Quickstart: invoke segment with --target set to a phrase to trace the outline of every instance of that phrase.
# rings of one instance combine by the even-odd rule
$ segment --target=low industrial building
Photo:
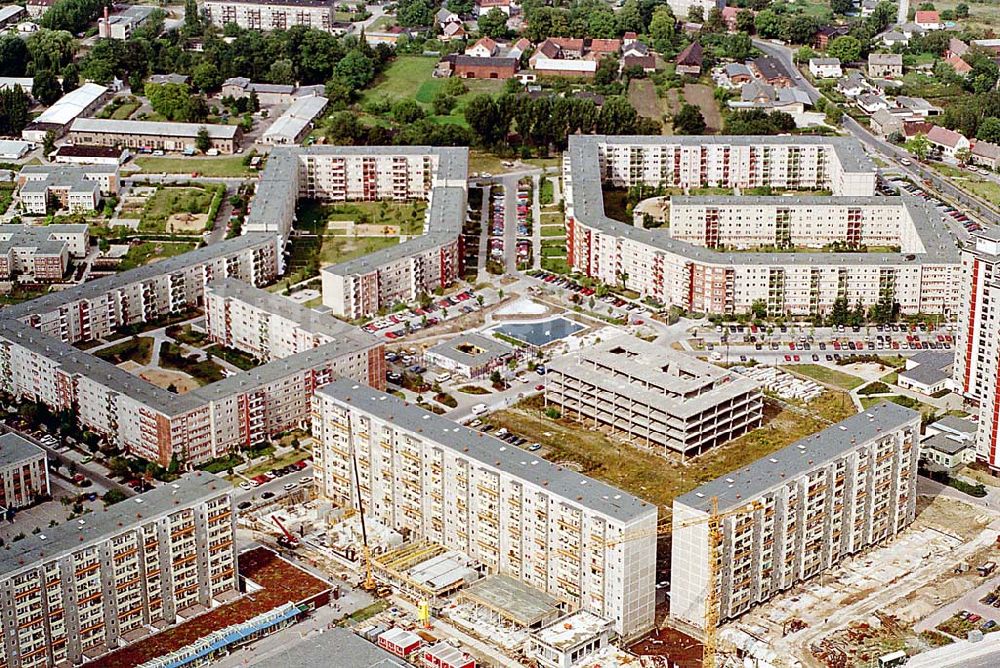
[[[470,379],[476,379],[488,377],[494,369],[502,367],[514,355],[514,348],[496,339],[475,333],[460,335],[429,348],[424,354],[427,362]]]
[[[566,609],[582,609],[612,622],[616,634],[635,639],[653,626],[657,507],[605,484],[549,462],[482,432],[472,430],[385,393],[345,379],[335,380],[314,395],[312,433],[318,444],[315,450],[317,490],[321,496],[346,508],[362,508],[377,522],[422,540],[464,553],[480,564],[484,572],[500,574],[561,600]],[[462,595],[485,584],[477,583],[463,591]]]
[[[564,617],[531,634],[526,655],[534,659],[541,668],[574,668],[609,645],[613,633],[611,624],[605,620],[586,612],[578,612]]]
[[[913,522],[916,508],[916,480],[919,451],[920,413],[885,401],[742,468],[722,476],[674,500],[670,585],[670,616],[704,629],[709,597],[708,582],[715,581],[714,613],[721,622],[734,618],[765,601],[836,566],[842,560],[891,539]],[[709,525],[718,521],[717,533]]]
[[[207,132],[210,146],[221,153],[232,154],[239,146],[243,135],[238,125],[228,125],[121,120],[90,118],[78,118],[71,124],[69,137],[74,144],[120,147],[147,151],[160,150],[170,152],[194,151],[199,133],[203,130]]]
[[[10,25],[15,24],[23,19],[26,14],[25,7],[18,5],[9,5],[0,7],[0,28],[4,28]]]
[[[127,8],[121,13],[98,18],[98,36],[108,39],[125,40],[130,39],[136,30],[146,24],[157,8],[152,6],[135,5]]]
[[[11,140],[0,140],[0,159],[7,160],[18,160],[24,157],[32,148],[32,143],[27,141]]]
[[[248,77],[232,77],[223,82],[221,93],[222,97],[230,97],[237,99],[256,95],[259,103],[264,106],[290,104],[305,97],[324,95],[324,86],[318,85],[297,86],[282,84],[272,84],[252,82]]]
[[[955,472],[964,466],[973,463],[976,459],[976,447],[974,437],[970,439],[944,433],[938,433],[922,439],[920,446],[920,455],[923,465],[931,471],[944,471],[950,474]]]
[[[49,496],[50,490],[47,457],[44,450],[15,433],[0,434],[0,510],[17,509],[32,505],[40,498]]]
[[[119,189],[120,179],[118,165],[62,166],[64,165],[28,165],[22,168],[18,175],[19,195],[24,212],[33,215],[44,215],[49,212],[51,202],[57,202],[59,206],[73,212],[83,212],[97,210],[102,195],[116,195]]]
[[[951,377],[954,360],[954,353],[939,351],[924,351],[906,359],[905,368],[898,371],[896,384],[900,387],[927,395],[932,395],[950,389],[952,385]]]
[[[763,403],[759,384],[732,372],[665,347],[656,345],[628,335],[619,335],[549,362],[545,376],[545,404],[558,406],[563,414],[595,429],[605,428],[636,446],[648,449],[663,456],[674,453],[693,457],[758,427],[762,418]]]
[[[391,654],[377,645],[361,637],[349,628],[334,626],[318,634],[314,634],[303,640],[292,643],[288,648],[269,657],[269,663],[284,668],[312,668],[329,664],[333,657],[350,658],[350,668],[412,668],[412,665]]]
[[[57,137],[64,135],[74,121],[79,118],[91,114],[101,107],[108,98],[110,93],[107,87],[92,83],[86,83],[65,95],[26,126],[22,132],[22,138],[40,144],[44,142],[46,136],[50,131]]]
[[[119,147],[65,144],[58,147],[52,158],[55,163],[77,165],[120,165],[126,161],[129,156],[129,152]]]
[[[319,96],[308,96],[296,100],[262,135],[261,142],[270,145],[297,145],[313,126],[313,121],[324,112],[329,101],[327,98]]]
[[[82,258],[87,254],[89,247],[89,229],[87,224],[53,224],[42,226],[6,224],[0,226],[0,280],[8,281],[20,276],[25,276],[36,282],[60,281],[68,270],[70,258]]]
[[[234,537],[235,521],[229,483],[211,474],[196,471],[141,495],[16,541],[0,558],[0,610],[9,630],[0,637],[0,662],[12,668],[82,664],[186,619],[199,610],[209,609],[239,596]]]

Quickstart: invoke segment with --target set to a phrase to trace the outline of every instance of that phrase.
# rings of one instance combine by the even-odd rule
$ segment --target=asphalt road
[[[247,500],[255,501],[260,500],[263,493],[270,492],[275,495],[275,499],[302,489],[303,486],[300,479],[307,476],[312,477],[313,473],[312,463],[307,461],[307,466],[302,470],[270,481],[258,487],[248,490],[243,489],[238,486],[234,488],[233,499],[237,503]],[[292,490],[284,490],[284,485],[295,481],[296,487]]]

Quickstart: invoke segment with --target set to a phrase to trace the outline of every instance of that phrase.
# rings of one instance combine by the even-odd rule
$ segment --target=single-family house
[[[622,48],[622,57],[633,56],[645,56],[650,55],[650,48],[644,43],[637,40],[624,40]]]
[[[973,164],[993,170],[997,170],[1000,165],[1000,145],[980,140],[975,142],[972,147],[970,160]]]
[[[956,74],[964,78],[973,69],[965,60],[958,56],[950,55],[944,61],[953,68]]]
[[[892,113],[887,109],[879,109],[870,117],[870,128],[873,133],[883,139],[885,139],[895,133],[902,135],[904,134],[904,121],[902,116]]]
[[[847,35],[850,29],[847,25],[825,25],[818,29],[814,36],[814,43],[817,48],[821,50],[826,50],[832,40],[840,36]]]
[[[489,37],[482,37],[473,45],[465,50],[465,55],[473,57],[482,58],[492,57],[498,54],[499,48],[497,42]]]
[[[636,67],[640,67],[644,73],[656,73],[656,57],[651,54],[643,56],[638,56],[632,55],[623,57],[621,69],[624,71]]]
[[[954,159],[957,152],[971,148],[969,140],[961,134],[952,130],[939,126],[933,126],[927,134],[927,139],[934,147],[940,151],[943,157]]]
[[[753,10],[736,7],[731,7],[727,6],[722,8],[721,12],[723,21],[729,33],[735,33],[739,31],[738,20],[739,13],[743,11],[748,11],[752,15],[754,14]]]
[[[920,10],[915,12],[914,23],[922,29],[926,31],[941,30],[945,27],[937,11],[929,10]]]
[[[751,69],[755,71],[757,77],[762,79],[767,83],[777,87],[784,87],[792,85],[792,80],[790,76],[776,59],[769,56],[764,56],[753,59],[750,65]]]
[[[871,16],[874,12],[878,4],[878,0],[861,0],[860,9],[860,13],[862,17],[866,17]]]
[[[857,106],[863,111],[868,114],[873,114],[880,110],[887,110],[891,106],[887,100],[880,95],[872,93],[864,93],[857,97],[856,102]]]
[[[696,76],[700,76],[703,59],[703,49],[699,42],[691,42],[677,57],[675,61],[676,67],[677,74]]]
[[[901,54],[889,53],[871,53],[868,58],[868,76],[874,78],[884,78],[901,77],[903,73],[903,62]]]
[[[969,50],[969,45],[960,39],[952,37],[950,38],[947,50],[945,54],[946,56],[956,56],[960,58],[964,56]]]
[[[463,23],[459,21],[460,22],[450,22],[443,25],[442,31],[438,39],[442,41],[452,41],[463,40],[468,36]]]
[[[898,106],[908,111],[910,116],[925,118],[940,115],[943,111],[941,108],[934,105],[924,98],[907,96],[897,96],[894,101]]]
[[[457,14],[442,6],[435,15],[435,19],[439,26],[443,28],[445,26],[450,23],[457,22],[461,23],[461,17]]]
[[[986,50],[991,51],[996,55],[1000,55],[1000,39],[983,39],[979,40],[973,40],[970,42],[971,46],[976,46]]]
[[[880,38],[882,44],[890,48],[899,45],[907,45],[909,41],[908,37],[898,30],[889,30],[882,34]]]
[[[842,76],[841,61],[837,58],[813,58],[809,60],[809,70],[813,77],[818,78],[838,78]]]
[[[731,63],[724,66],[723,73],[725,78],[729,83],[731,87],[736,87],[741,86],[752,81],[754,77],[752,72],[749,67],[741,63]]]
[[[871,90],[870,84],[859,71],[852,71],[851,73],[837,82],[836,90],[848,98],[855,98],[863,93]]]
[[[740,101],[729,101],[728,106],[734,109],[762,109],[768,112],[778,110],[792,114],[802,114],[806,107],[812,104],[807,92],[794,87],[777,88],[756,78],[742,87]]]
[[[502,54],[506,57],[521,59],[519,58],[531,48],[531,42],[526,38],[520,38],[509,47],[506,54]]]
[[[512,13],[512,0],[475,0],[473,11],[474,15],[477,17],[487,14],[493,9],[497,9],[509,17]]]

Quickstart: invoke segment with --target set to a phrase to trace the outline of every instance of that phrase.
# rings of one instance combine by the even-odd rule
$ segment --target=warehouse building
[[[83,663],[179,622],[197,611],[210,608],[239,596],[234,541],[235,521],[228,483],[211,474],[196,471],[134,498],[20,540],[0,557],[0,604],[6,632],[0,636],[0,664],[15,668],[29,668]]]
[[[16,276],[27,275],[36,281],[57,281],[62,279],[68,269],[70,258],[81,258],[86,256],[89,248],[89,227],[85,224],[54,224],[39,226],[5,224],[0,226],[0,280],[11,280]]]
[[[959,300],[959,254],[937,209],[914,198],[874,198],[875,169],[855,139],[836,137],[623,137],[573,136],[564,158],[568,260],[574,269],[608,284],[621,284],[643,295],[694,312],[732,315],[750,312],[754,304],[763,300],[772,316],[815,316],[828,314],[838,298],[868,306],[889,302],[902,314],[933,313],[947,315],[957,312]],[[690,188],[713,187],[731,188],[826,189],[835,195],[831,198],[782,203],[765,199],[747,205],[744,198],[677,198],[680,239],[672,229],[645,229],[608,218],[604,213],[602,183],[625,189],[638,185]],[[899,247],[875,247],[872,252],[770,252],[767,248],[742,252],[726,248],[723,239],[744,247],[759,242],[788,246],[794,239],[815,246],[843,234],[844,250],[858,250],[864,239],[895,238],[887,231],[893,217],[904,223]],[[812,240],[804,223],[792,237],[793,221],[811,217],[827,222]],[[829,205],[838,209],[833,214],[820,211]]]
[[[86,83],[65,95],[26,126],[22,132],[22,138],[39,144],[43,143],[48,132],[53,132],[56,137],[64,135],[74,121],[79,118],[93,113],[102,106],[109,97],[110,93],[107,87],[92,83]]]
[[[843,559],[893,538],[914,520],[916,505],[916,477],[919,453],[920,413],[885,401],[753,463],[714,480],[674,500],[671,563],[670,616],[704,628],[711,562],[710,521],[716,511],[720,517],[715,576],[717,614],[720,621],[736,618],[754,606],[837,565]]]
[[[297,145],[313,126],[314,119],[322,114],[329,102],[327,98],[319,96],[310,96],[297,99],[290,106],[262,135],[261,142],[265,144],[276,145]]]
[[[32,505],[40,497],[47,497],[50,492],[47,458],[44,450],[15,433],[6,433],[0,436],[0,510],[15,509]]]
[[[320,494],[344,507],[361,507],[378,522],[410,535],[411,539],[429,541],[464,553],[480,563],[485,572],[506,575],[557,598],[568,609],[582,609],[610,621],[616,633],[630,639],[653,628],[657,509],[653,506],[612,487],[536,457],[527,452],[423,410],[393,396],[346,380],[336,380],[318,392],[312,432],[319,444],[316,451],[316,481]]]
[[[168,152],[195,151],[198,135],[203,130],[207,132],[211,148],[225,154],[231,154],[240,146],[242,132],[239,126],[196,123],[186,123],[120,120],[93,118],[78,118],[71,124],[69,138],[74,144],[121,147],[142,151],[162,150]]]
[[[545,403],[559,406],[564,417],[571,417],[594,429],[605,428],[627,440],[631,444],[665,456],[671,453],[694,456],[727,442],[759,426],[762,418],[763,403],[758,382],[670,349],[623,334],[551,361],[545,373]]]
[[[235,24],[244,29],[267,32],[273,30],[286,30],[298,25],[330,33],[335,7],[333,0],[206,0],[200,6],[205,16],[212,24],[221,29],[227,24]]]

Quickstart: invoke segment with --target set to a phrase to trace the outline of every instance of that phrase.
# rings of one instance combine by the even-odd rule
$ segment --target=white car
[[[303,485],[307,485],[312,484],[313,480],[313,476],[304,476],[300,478],[299,482]]]
[[[489,410],[485,403],[480,403],[472,406],[471,410],[472,414],[477,416],[485,414]]]
[[[286,483],[283,487],[284,490],[289,491],[296,488],[298,486],[297,483],[293,482],[288,482],[290,483]]]
[[[239,487],[244,490],[249,490],[253,488],[253,486],[250,482],[244,481],[239,484]]]

